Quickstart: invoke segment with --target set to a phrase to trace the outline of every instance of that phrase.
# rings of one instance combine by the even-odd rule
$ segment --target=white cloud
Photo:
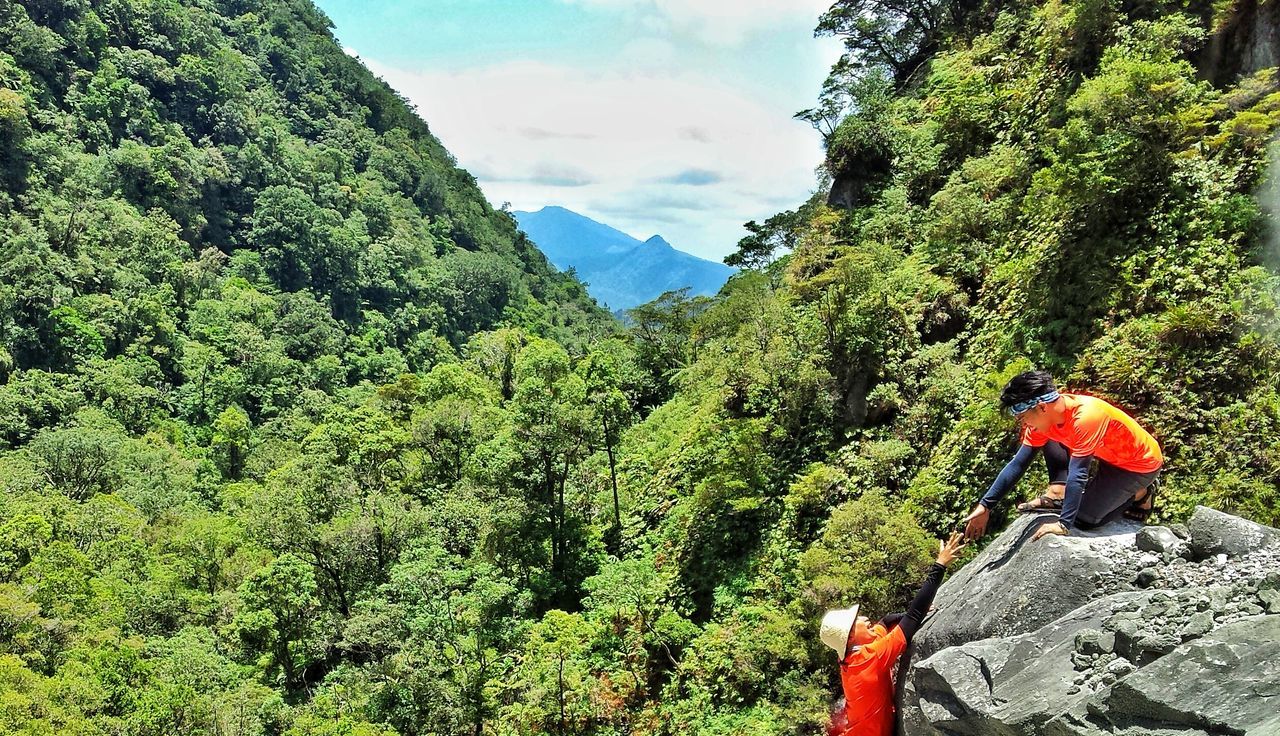
[[[536,209],[548,204],[560,204],[645,239],[658,230],[677,247],[717,260],[734,249],[744,221],[776,214],[779,200],[799,205],[814,186],[813,170],[822,158],[818,136],[805,124],[791,119],[791,110],[773,109],[707,74],[609,69],[589,72],[562,65],[523,61],[457,71],[406,71],[365,59],[366,64],[418,107],[419,112],[463,167],[473,172],[494,205],[509,201],[517,209]]]
[[[816,18],[830,7],[832,0],[561,0],[571,4],[626,13],[649,29],[666,28],[673,32],[695,38],[705,43],[721,46],[738,46],[753,35],[773,29],[780,23],[796,21],[812,27]]]

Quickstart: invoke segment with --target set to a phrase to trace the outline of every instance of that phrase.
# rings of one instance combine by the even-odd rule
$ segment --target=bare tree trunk
[[[615,521],[614,526],[619,530],[621,526],[620,519],[620,509],[619,498],[616,474],[616,467],[613,442],[607,417],[603,418],[603,424],[607,456],[609,461],[612,490]]]

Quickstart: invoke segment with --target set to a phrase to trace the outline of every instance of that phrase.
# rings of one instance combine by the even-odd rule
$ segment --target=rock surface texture
[[[917,634],[900,679],[903,736],[1280,736],[1280,532],[1201,506],[1185,527],[1165,528],[1118,524],[1090,533],[1028,542],[1036,527],[1054,516],[1022,517],[941,588],[932,615]]]

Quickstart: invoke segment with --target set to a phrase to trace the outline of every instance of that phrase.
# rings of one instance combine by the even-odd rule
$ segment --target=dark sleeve
[[[925,618],[944,576],[946,568],[942,564],[934,563],[929,570],[925,582],[913,600],[898,624],[908,642],[910,642],[914,634]]]
[[[1035,455],[1037,448],[1022,444],[1014,456],[1006,465],[999,474],[979,503],[990,510],[1021,478],[1026,471]]]
[[[1080,507],[1082,495],[1087,482],[1092,456],[1076,457],[1072,456],[1069,464],[1063,505],[1060,515],[1060,521],[1067,529],[1071,529]]]
[[[905,615],[903,612],[887,614],[885,617],[880,620],[879,624],[887,629],[889,629],[898,624]]]

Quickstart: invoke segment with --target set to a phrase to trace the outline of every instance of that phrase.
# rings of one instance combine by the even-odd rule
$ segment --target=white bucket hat
[[[858,618],[859,606],[855,605],[851,608],[828,611],[823,617],[820,627],[820,638],[824,644],[836,651],[842,659],[845,655],[849,636]]]

